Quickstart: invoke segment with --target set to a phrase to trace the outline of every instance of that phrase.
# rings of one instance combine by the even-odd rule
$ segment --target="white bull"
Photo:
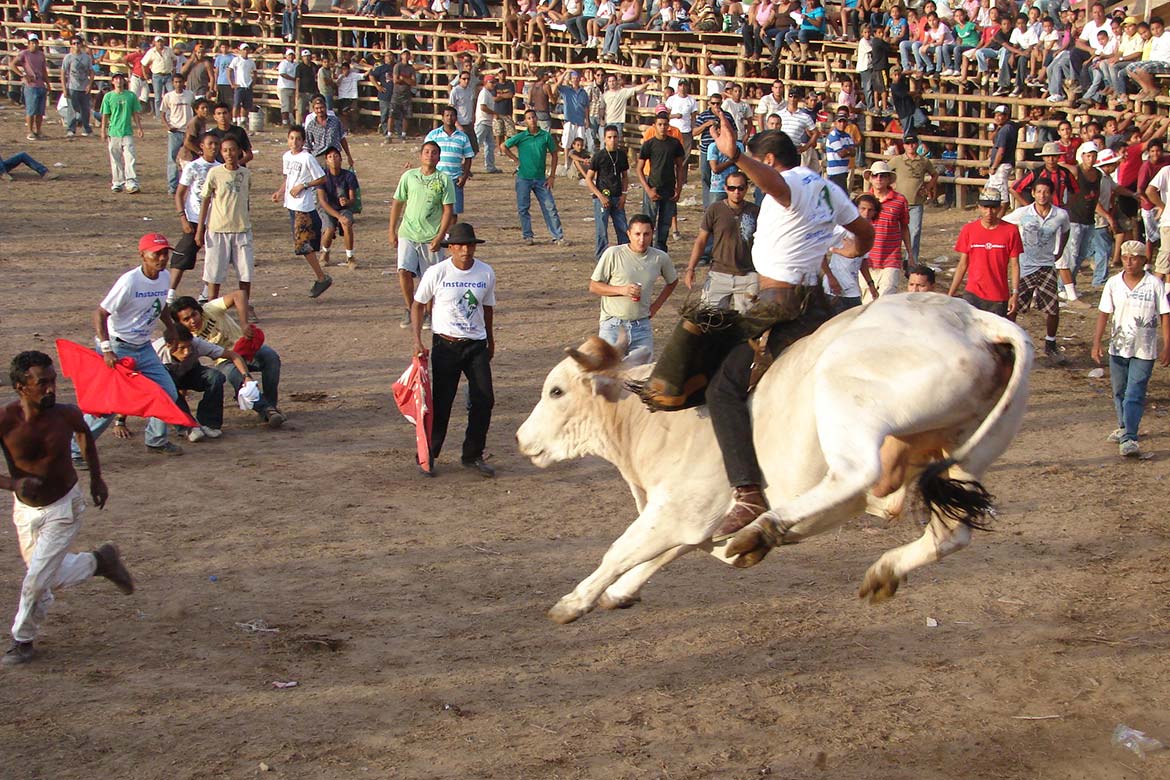
[[[633,605],[646,581],[665,565],[697,547],[740,567],[756,564],[774,545],[794,543],[829,530],[864,511],[891,518],[902,511],[907,484],[916,477],[931,516],[922,538],[884,553],[866,572],[858,595],[876,602],[893,595],[907,572],[965,547],[980,518],[990,510],[990,498],[979,483],[989,466],[1004,452],[1021,426],[1034,350],[1026,332],[1008,321],[939,294],[896,295],[840,315],[783,353],[763,378],[750,399],[754,438],[771,510],[724,544],[709,541],[732,497],[706,408],[652,414],[623,383],[647,377],[650,369],[634,356],[622,363],[616,349],[593,336],[554,368],[545,379],[539,403],[516,433],[520,451],[538,466],[592,454],[614,463],[630,487],[640,515],[605,553],[601,565],[548,612],[559,623],[571,622],[599,605],[609,609]]]

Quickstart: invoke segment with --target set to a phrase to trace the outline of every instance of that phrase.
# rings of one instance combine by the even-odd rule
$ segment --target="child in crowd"
[[[285,179],[282,185],[272,196],[273,203],[283,203],[288,212],[294,247],[294,253],[305,258],[316,277],[309,294],[310,298],[317,298],[332,285],[333,279],[322,271],[318,257],[321,246],[322,224],[317,208],[316,189],[325,183],[325,172],[315,157],[305,150],[305,131],[303,125],[293,125],[288,131],[288,151],[282,156],[282,168]]]

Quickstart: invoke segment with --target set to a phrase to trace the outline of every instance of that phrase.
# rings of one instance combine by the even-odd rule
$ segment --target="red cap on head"
[[[146,252],[157,252],[166,249],[168,250],[173,248],[167,238],[162,233],[148,233],[141,237],[139,244],[139,250]]]

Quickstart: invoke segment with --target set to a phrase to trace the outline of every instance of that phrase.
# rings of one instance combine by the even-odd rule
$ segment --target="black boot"
[[[125,594],[129,595],[134,592],[134,586],[133,579],[121,560],[117,547],[111,543],[107,543],[92,551],[97,563],[94,575],[107,578]]]

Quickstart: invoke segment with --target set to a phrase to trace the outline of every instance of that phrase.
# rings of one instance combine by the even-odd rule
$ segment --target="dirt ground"
[[[163,461],[143,448],[139,420],[134,441],[99,440],[111,502],[86,514],[81,549],[116,539],[137,579],[138,593],[125,598],[100,579],[60,594],[42,633],[37,663],[0,673],[0,778],[235,778],[272,774],[292,778],[906,778],[1161,778],[1170,775],[1170,755],[1138,756],[1109,744],[1120,722],[1170,741],[1167,523],[1158,498],[1167,489],[1169,383],[1164,369],[1155,371],[1143,433],[1150,460],[1122,461],[1104,436],[1114,427],[1107,380],[1088,379],[1091,317],[1072,313],[1061,327],[1068,368],[1037,367],[1025,430],[986,480],[1000,503],[993,533],[978,534],[971,548],[912,577],[892,602],[873,608],[854,597],[862,574],[881,552],[918,536],[918,524],[861,518],[833,534],[774,553],[758,568],[739,572],[696,553],[657,575],[634,610],[594,613],[564,628],[548,622],[544,611],[589,573],[634,515],[633,502],[614,468],[595,459],[538,470],[517,453],[512,435],[533,406],[546,371],[596,327],[597,303],[585,290],[592,265],[591,208],[583,188],[562,180],[555,191],[572,247],[522,246],[509,176],[477,176],[468,188],[468,218],[487,241],[479,254],[498,271],[496,407],[488,446],[500,477],[490,482],[457,467],[464,420],[457,414],[436,481],[422,480],[413,467],[413,431],[392,405],[389,386],[410,360],[385,232],[390,193],[415,151],[359,136],[353,140],[366,206],[358,232],[360,270],[331,269],[337,284],[317,302],[306,298],[311,274],[290,252],[285,213],[266,198],[278,186],[282,133],[257,135],[253,207],[258,264],[255,299],[269,343],[282,354],[284,430],[269,431],[230,407],[222,440],[186,446],[185,457]],[[92,338],[91,311],[117,276],[136,262],[136,238],[147,229],[178,233],[163,175],[163,135],[153,122],[140,148],[142,195],[111,195],[103,145],[95,138],[65,142],[60,125],[47,126],[48,141],[25,142],[17,109],[0,110],[3,151],[27,150],[63,175],[58,183],[38,182],[24,169],[0,188],[0,267],[7,282],[0,312],[0,355]],[[23,571],[13,527],[0,522],[0,614],[14,613]],[[929,211],[922,258],[945,254],[967,213]],[[661,345],[682,296],[677,295],[655,327]],[[700,211],[684,208],[683,236],[693,238]],[[1040,317],[1023,320],[1038,340]],[[682,265],[690,241],[674,248]]]

